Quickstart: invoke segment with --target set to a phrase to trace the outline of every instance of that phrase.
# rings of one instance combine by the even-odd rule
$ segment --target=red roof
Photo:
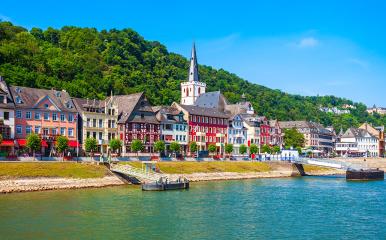
[[[3,146],[14,146],[14,141],[12,140],[3,140],[0,145]]]
[[[69,140],[68,142],[68,146],[71,147],[78,147],[79,145],[78,141],[74,140]]]

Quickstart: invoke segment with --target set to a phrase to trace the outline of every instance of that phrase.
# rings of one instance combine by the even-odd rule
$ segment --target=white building
[[[199,81],[198,65],[197,61],[195,45],[193,42],[192,52],[191,54],[190,65],[188,81],[186,82],[182,82],[181,85],[181,102],[179,102],[183,105],[194,105],[196,101],[196,100],[201,94],[205,93],[206,85],[206,83],[202,82]]]
[[[0,77],[0,118],[1,122],[0,125],[0,129],[3,139],[14,139],[15,119],[15,106],[7,84],[5,82],[1,76]]]
[[[233,145],[233,153],[236,154],[240,154],[239,151],[240,145],[245,144],[243,145],[247,145],[247,128],[245,127],[244,126],[242,117],[238,114],[237,114],[230,118],[228,130],[228,143]]]
[[[353,128],[349,128],[340,138],[340,139],[336,144],[336,150],[339,155],[344,156],[357,156],[374,157],[378,157],[379,153],[379,141],[377,137],[371,134],[371,133],[364,129]]]

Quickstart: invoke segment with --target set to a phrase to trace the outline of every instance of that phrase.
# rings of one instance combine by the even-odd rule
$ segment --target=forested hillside
[[[23,27],[15,26],[9,22],[0,22],[0,75],[4,76],[8,84],[41,88],[65,89],[74,97],[103,98],[112,91],[116,94],[126,94],[144,91],[153,105],[170,104],[174,101],[179,101],[180,93],[180,82],[187,80],[188,60],[182,56],[168,51],[161,43],[154,41],[147,41],[136,32],[130,29],[115,30],[115,29],[98,31],[93,28],[83,28],[68,26],[58,29],[49,28],[45,30],[33,28],[29,31]],[[378,115],[367,115],[364,104],[333,96],[309,97],[288,94],[278,90],[273,90],[247,81],[222,69],[216,70],[211,67],[200,65],[199,69],[201,80],[207,83],[208,91],[221,90],[230,102],[236,102],[240,100],[241,93],[245,93],[248,100],[252,102],[254,107],[258,114],[281,120],[309,120],[321,122],[325,125],[332,125],[337,129],[355,126],[362,122],[368,121],[376,125],[386,124],[386,118]],[[356,108],[349,114],[337,115],[321,112],[319,106],[340,106],[344,104],[353,104]]]

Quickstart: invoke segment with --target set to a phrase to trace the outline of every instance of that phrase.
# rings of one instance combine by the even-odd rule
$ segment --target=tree
[[[0,145],[2,143],[3,139],[3,135],[1,133],[0,135]]]
[[[131,149],[132,151],[137,153],[138,156],[138,152],[142,151],[144,149],[144,145],[143,145],[142,141],[141,141],[137,139],[135,140],[133,140],[131,144]]]
[[[276,154],[280,152],[280,147],[278,146],[273,146],[272,148],[272,152]]]
[[[111,139],[109,143],[109,146],[112,152],[114,152],[114,153],[122,147],[122,141],[119,139]]]
[[[231,144],[226,144],[225,147],[225,151],[227,154],[231,154],[233,151],[233,145]]]
[[[179,150],[180,152],[180,145],[179,143],[174,141],[174,143],[173,141],[170,145],[170,150],[176,154]]]
[[[197,144],[196,142],[191,142],[189,146],[190,150],[191,153],[195,153],[197,150],[198,149]]]
[[[243,144],[241,144],[239,148],[240,155],[241,154],[245,154],[247,151],[247,146]]]
[[[250,154],[254,154],[258,153],[259,149],[257,145],[255,144],[251,144],[250,147]]]
[[[41,140],[39,136],[40,135],[34,134],[36,133],[31,133],[31,134],[27,136],[26,145],[29,150],[33,152],[33,156],[35,160],[35,152],[41,150]]]
[[[85,142],[85,148],[86,152],[91,153],[93,156],[93,154],[97,149],[97,142],[95,138],[87,138]]]
[[[155,151],[160,153],[164,151],[165,149],[165,143],[163,141],[159,140],[155,142],[154,145],[154,149]]]
[[[211,144],[208,146],[208,151],[213,154],[215,152],[216,152],[217,149],[215,145]]]
[[[64,156],[65,152],[68,148],[68,138],[65,136],[58,136],[56,139],[56,150],[60,153],[62,153],[62,160],[64,160]]]
[[[294,128],[290,128],[292,129],[285,129],[284,132],[284,141],[286,148],[288,148],[292,147],[296,149],[296,148],[301,147],[299,148],[304,147],[304,141],[305,143],[304,135]]]
[[[272,151],[271,147],[269,145],[265,144],[266,145],[263,145],[261,150],[263,154],[264,153],[271,153]]]

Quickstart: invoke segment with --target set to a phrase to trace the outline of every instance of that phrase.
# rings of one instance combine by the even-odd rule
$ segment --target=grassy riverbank
[[[268,172],[272,170],[272,168],[270,164],[259,162],[160,162],[156,165],[163,173],[172,174],[185,174],[198,173],[233,172],[241,173],[260,172]],[[127,163],[134,167],[141,168],[141,162],[131,162]]]
[[[6,179],[29,178],[49,177],[68,178],[76,178],[80,179],[95,178],[101,178],[107,176],[109,173],[108,169],[104,166],[86,164],[67,162],[54,162],[50,163],[44,162],[30,162],[22,163],[18,162],[12,163],[6,162],[8,163],[0,163],[0,179]]]

